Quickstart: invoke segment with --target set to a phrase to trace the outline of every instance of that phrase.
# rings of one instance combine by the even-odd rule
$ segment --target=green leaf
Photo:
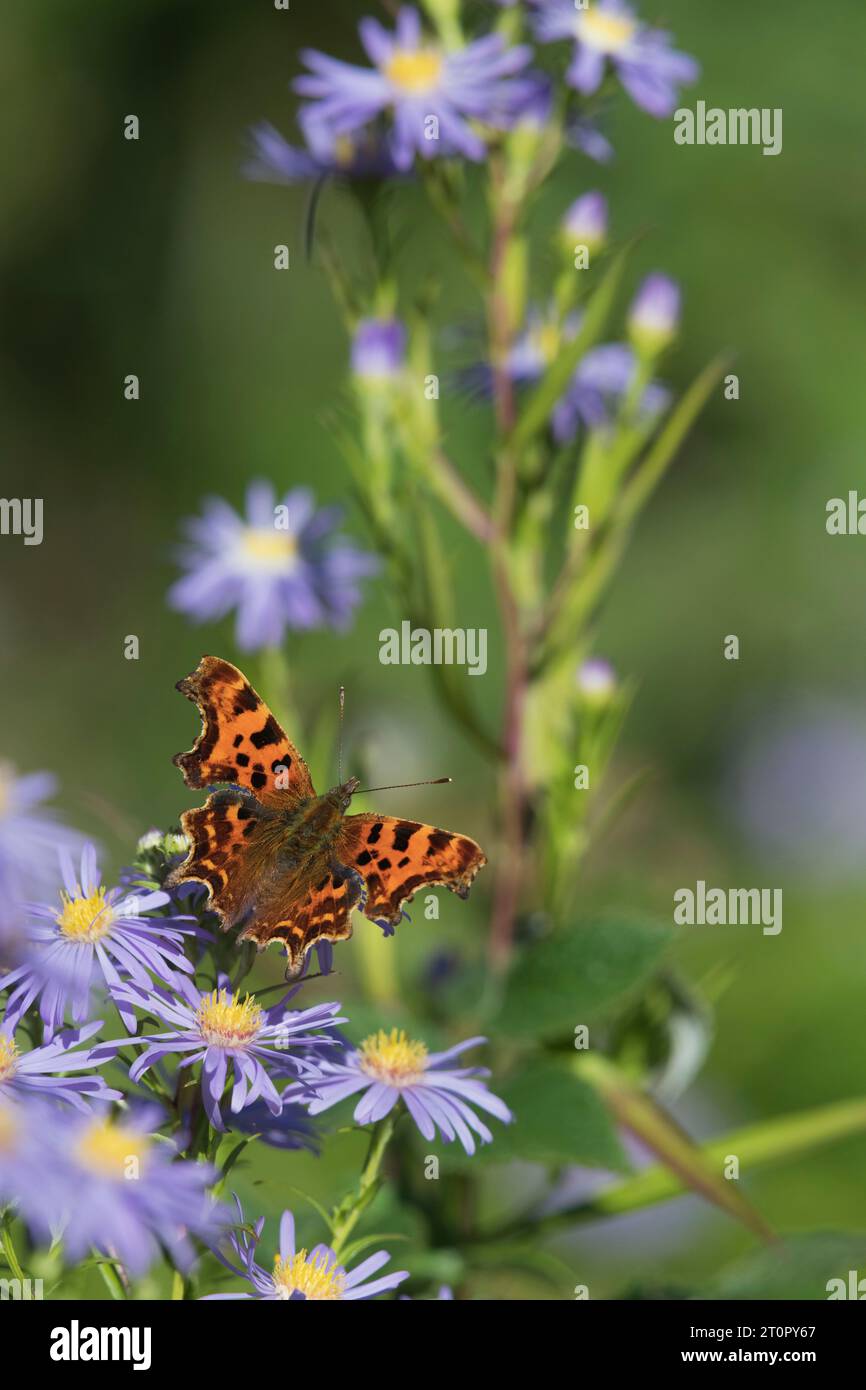
[[[511,444],[519,452],[548,424],[554,407],[566,389],[580,360],[599,338],[607,322],[631,247],[629,244],[614,257],[603,279],[589,300],[577,335],[566,343],[530,397],[514,429]]]
[[[729,360],[721,356],[708,364],[680,399],[624,490],[619,507],[619,519],[628,526],[640,512],[670,464],[715,387],[721,379]]]
[[[514,1037],[552,1038],[571,1032],[640,986],[651,975],[672,934],[669,929],[657,923],[638,920],[622,920],[613,916],[595,919],[558,932],[527,949],[516,961],[508,982],[501,1012],[495,1023],[496,1030]]]
[[[726,1180],[722,1163],[715,1162],[682,1128],[657,1100],[632,1082],[617,1066],[597,1053],[576,1053],[572,1066],[595,1085],[618,1123],[641,1141],[690,1189],[715,1204],[762,1239],[771,1240],[774,1236],[761,1216],[739,1190],[739,1184]]]
[[[548,1163],[571,1163],[609,1170],[626,1171],[629,1166],[606,1108],[593,1088],[572,1074],[565,1065],[545,1060],[534,1060],[499,1090],[515,1118],[509,1126],[496,1125],[494,1143],[483,1147],[472,1160],[501,1161],[519,1159]]]
[[[702,1147],[706,1162],[720,1171],[728,1154],[738,1156],[743,1176],[770,1164],[795,1158],[819,1146],[866,1130],[866,1100],[857,1099],[834,1103],[812,1110],[762,1121],[705,1143]],[[660,1165],[647,1168],[627,1181],[596,1196],[591,1203],[594,1215],[616,1214],[645,1207],[680,1195],[686,1188],[681,1178],[668,1168]]]
[[[700,1290],[700,1297],[711,1299],[826,1300],[831,1292],[843,1297],[851,1297],[848,1272],[855,1271],[854,1285],[866,1272],[866,1233],[850,1234],[831,1232],[814,1232],[789,1238],[753,1252],[724,1269]],[[844,1291],[837,1285],[828,1290],[829,1280],[841,1280]],[[808,1316],[804,1313],[802,1321],[808,1323]]]

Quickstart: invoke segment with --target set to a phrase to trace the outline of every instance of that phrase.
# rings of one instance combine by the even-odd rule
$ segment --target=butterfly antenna
[[[354,795],[359,795],[370,792],[394,789],[401,789],[427,785],[434,785],[453,782],[451,777],[441,777],[443,778],[433,779],[405,784],[392,784],[388,786],[382,786],[378,787],[357,789]]]
[[[345,697],[344,686],[341,685],[339,691],[339,704],[340,708],[339,721],[338,765],[338,785],[342,785],[342,762],[343,732]]]

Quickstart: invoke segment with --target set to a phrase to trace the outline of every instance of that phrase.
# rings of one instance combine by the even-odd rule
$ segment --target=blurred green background
[[[596,186],[609,194],[616,236],[647,228],[633,270],[666,269],[684,284],[684,333],[665,375],[679,389],[722,347],[735,352],[740,401],[713,400],[645,518],[606,608],[596,648],[640,683],[619,756],[619,771],[652,770],[639,800],[589,861],[582,904],[643,908],[669,921],[673,890],[696,882],[784,888],[784,931],[772,938],[750,927],[684,930],[675,959],[696,981],[721,964],[727,977],[708,1063],[681,1113],[699,1134],[864,1092],[862,1023],[866,975],[863,922],[866,834],[866,650],[862,642],[866,541],[826,536],[825,502],[866,484],[866,412],[861,380],[866,186],[862,178],[863,82],[844,63],[866,40],[862,0],[756,6],[748,0],[646,0],[644,18],[665,23],[705,69],[684,103],[783,108],[784,151],[772,160],[755,148],[677,148],[671,129],[619,101],[611,131],[618,160],[603,170],[573,155],[536,208],[538,295],[544,295],[550,230],[576,194]],[[307,192],[245,182],[240,176],[249,125],[265,118],[291,136],[298,48],[309,44],[354,57],[356,5],[331,3],[276,12],[267,0],[40,0],[2,10],[0,52],[8,110],[0,220],[0,418],[3,495],[45,498],[45,543],[0,538],[3,758],[59,773],[66,817],[98,837],[115,867],[127,859],[135,836],[192,803],[169,759],[192,741],[196,716],[172,688],[206,650],[237,659],[230,623],[196,631],[164,605],[181,521],[212,491],[239,505],[248,478],[313,484],[320,500],[348,499],[346,467],[322,417],[343,399],[346,343],[324,279],[302,254]],[[289,645],[299,704],[312,716],[348,686],[347,751],[381,782],[455,773],[455,787],[389,793],[386,810],[426,817],[490,838],[491,774],[436,708],[422,670],[379,666],[377,631],[403,617],[374,583],[350,636],[312,635]],[[568,1246],[610,1292],[635,1279],[697,1279],[751,1241],[729,1222],[690,1199],[645,1214],[637,1225],[583,1231]],[[866,1227],[865,1139],[756,1175],[748,1191],[770,1221],[787,1230]],[[471,293],[413,187],[394,199],[394,216],[408,233],[400,269],[407,286],[434,272],[441,278],[440,325],[472,318]],[[431,950],[480,940],[489,883],[467,908],[444,904],[439,925],[416,918],[397,946],[402,975],[416,984]],[[481,484],[485,413],[446,389],[442,403],[453,457]],[[464,626],[494,625],[483,561],[452,533]],[[320,215],[353,263],[363,264],[366,235],[346,194],[327,189]],[[491,673],[473,690],[491,721],[498,716],[497,645],[492,633]],[[272,1159],[259,1200],[261,1210],[281,1209],[281,1159]],[[299,1160],[290,1181],[327,1186],[313,1160]],[[274,273],[273,246],[291,246],[292,271]],[[123,117],[134,112],[142,124],[138,143],[123,140]],[[141,376],[141,401],[123,401],[123,376]],[[740,662],[722,659],[723,637],[740,636]],[[123,636],[140,636],[141,660],[123,660]],[[361,520],[349,505],[347,525],[361,539]]]

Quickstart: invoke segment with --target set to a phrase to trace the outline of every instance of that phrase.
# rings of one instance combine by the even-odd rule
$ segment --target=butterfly
[[[177,689],[198,706],[204,727],[191,750],[173,757],[188,787],[203,788],[222,783],[231,784],[212,793],[203,807],[183,812],[180,823],[191,845],[187,857],[169,876],[169,887],[192,881],[203,883],[224,930],[242,923],[239,940],[252,939],[260,950],[277,941],[285,944],[289,977],[301,974],[308,951],[319,942],[338,942],[352,936],[351,914],[355,908],[390,934],[403,917],[403,906],[420,887],[442,885],[465,900],[476,874],[487,862],[481,847],[470,838],[415,821],[371,813],[345,814],[360,781],[356,777],[317,796],[306,763],[242,672],[227,660],[205,655],[194,672],[177,684]]]

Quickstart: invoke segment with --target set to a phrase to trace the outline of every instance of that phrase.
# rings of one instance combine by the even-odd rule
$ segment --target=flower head
[[[345,628],[360,600],[358,581],[379,569],[376,559],[335,534],[341,511],[331,507],[316,511],[312,495],[306,488],[290,491],[278,505],[271,485],[256,481],[247,491],[247,518],[240,517],[224,500],[213,498],[205,502],[202,516],[187,523],[191,544],[180,557],[187,572],[169,591],[169,604],[198,621],[218,619],[237,607],[236,634],[238,644],[245,652],[280,644],[287,629]]]
[[[393,381],[404,367],[406,350],[406,331],[401,321],[389,318],[367,318],[360,321],[354,333],[351,351],[351,366],[353,375],[362,383],[375,385]]]
[[[555,407],[552,419],[552,431],[558,443],[565,443],[574,438],[581,426],[591,430],[602,430],[608,426],[636,379],[638,367],[634,352],[627,344],[611,343],[592,349],[581,359],[565,392]],[[657,382],[650,382],[644,387],[637,405],[638,417],[644,422],[651,422],[666,409],[670,398],[668,390]]]
[[[306,144],[304,148],[290,145],[272,125],[263,121],[250,131],[253,154],[243,170],[251,180],[289,184],[301,183],[329,176],[350,179],[386,179],[399,173],[385,144],[367,131],[357,140],[346,134],[336,136],[316,121],[307,120],[301,123]]]
[[[486,157],[487,145],[473,123],[500,126],[526,102],[526,82],[517,77],[531,59],[528,47],[508,47],[497,33],[457,47],[446,47],[423,32],[417,9],[406,7],[399,10],[393,35],[374,19],[362,19],[359,28],[362,43],[374,67],[360,68],[310,49],[301,54],[310,72],[296,80],[295,89],[312,102],[301,113],[336,136],[354,134],[385,113],[391,115],[390,154],[399,170],[409,169],[416,155],[423,159],[459,155],[478,162]]]
[[[615,671],[612,665],[602,658],[589,658],[581,664],[576,675],[576,683],[579,693],[587,704],[598,707],[607,705],[617,692],[617,680]]]
[[[666,348],[676,335],[679,323],[681,307],[681,293],[678,284],[666,275],[657,272],[648,275],[639,288],[629,312],[628,323],[629,335],[638,352],[647,356],[654,356]]]
[[[0,1023],[0,1099],[11,1100],[28,1096],[61,1100],[86,1113],[90,1108],[90,1101],[122,1100],[121,1092],[109,1089],[102,1077],[94,1073],[93,1069],[112,1056],[117,1047],[114,1043],[103,1043],[91,1048],[83,1046],[101,1030],[103,1021],[93,1021],[83,1028],[66,1030],[56,1035],[51,1041],[28,1050],[22,1050],[16,1041],[14,1025],[7,1019]],[[86,1071],[87,1075],[69,1075]]]
[[[0,980],[0,989],[13,987],[7,1016],[16,1022],[37,999],[48,1038],[62,1025],[68,1010],[74,1022],[81,1023],[88,1018],[92,989],[99,980],[108,988],[128,977],[147,987],[151,982],[150,972],[171,983],[179,972],[191,973],[194,967],[185,957],[183,947],[189,919],[147,916],[170,902],[167,892],[108,888],[101,882],[94,847],[88,843],[82,851],[78,875],[67,852],[60,856],[64,887],[58,904],[29,904],[28,951],[24,961]],[[129,1009],[119,1009],[127,1029],[134,1030],[135,1016]]]
[[[604,246],[607,237],[608,219],[608,209],[607,200],[601,192],[593,191],[581,196],[572,203],[562,220],[561,229],[564,239],[570,248],[574,243],[585,245],[592,254]]]
[[[484,1142],[490,1142],[493,1136],[472,1107],[478,1107],[506,1123],[512,1119],[510,1111],[479,1079],[490,1074],[480,1068],[455,1068],[450,1065],[456,1057],[485,1040],[475,1037],[441,1053],[429,1053],[424,1043],[409,1039],[404,1032],[395,1028],[388,1032],[382,1030],[366,1039],[358,1049],[349,1051],[336,1061],[325,1056],[320,1063],[322,1075],[312,1084],[317,1096],[304,1102],[314,1116],[359,1091],[364,1091],[354,1110],[354,1119],[362,1125],[383,1119],[401,1098],[423,1136],[432,1141],[438,1128],[446,1142],[458,1138],[468,1155],[475,1153],[475,1134]],[[298,1087],[294,1095],[304,1101]]]
[[[83,841],[81,835],[65,826],[42,804],[56,793],[57,782],[52,774],[43,771],[18,777],[10,764],[0,761],[0,894],[18,901],[43,893],[51,893],[59,880],[58,852],[63,849],[69,852],[79,852]]]
[[[216,1294],[207,1297],[219,1299],[251,1299],[265,1301],[346,1301],[368,1299],[395,1288],[408,1277],[408,1271],[396,1271],[371,1282],[367,1282],[390,1258],[386,1251],[378,1251],[352,1270],[346,1270],[330,1247],[319,1245],[309,1250],[296,1248],[294,1220],[291,1211],[284,1211],[280,1223],[279,1251],[269,1271],[257,1262],[256,1253],[264,1226],[264,1217],[258,1220],[251,1236],[248,1229],[240,1229],[229,1238],[236,1264],[216,1249],[217,1256],[227,1269],[252,1285],[252,1293]],[[239,1227],[244,1227],[243,1210],[236,1196]]]
[[[175,996],[156,988],[148,990],[132,985],[119,986],[115,993],[123,1002],[148,1011],[169,1025],[169,1030],[137,1039],[146,1049],[130,1069],[130,1079],[135,1082],[160,1059],[175,1054],[182,1055],[181,1067],[202,1062],[201,1084],[203,1101],[210,1123],[220,1132],[226,1129],[221,1107],[227,1084],[231,1085],[230,1112],[234,1115],[261,1099],[273,1115],[280,1115],[284,1103],[265,1067],[305,1079],[318,1075],[319,1056],[331,1042],[327,1030],[344,1020],[337,1016],[340,1006],[335,1003],[320,1004],[304,1011],[289,1011],[285,999],[267,1011],[250,996],[234,995],[225,979],[211,992],[202,992],[186,979],[178,981]]]
[[[655,117],[664,118],[674,111],[678,98],[677,85],[697,80],[700,69],[694,58],[672,49],[668,33],[643,26],[632,8],[621,0],[593,0],[589,5],[577,7],[573,0],[536,0],[534,27],[537,38],[543,43],[569,39],[574,45],[572,60],[566,76],[568,84],[584,95],[594,93],[601,84],[607,63],[611,64],[634,102]]]
[[[216,1170],[201,1162],[177,1161],[175,1147],[153,1136],[163,1116],[157,1107],[147,1106],[114,1119],[105,1107],[85,1116],[71,1115],[58,1122],[49,1151],[49,1181],[44,1208],[31,1219],[41,1237],[48,1240],[60,1229],[66,1255],[71,1263],[83,1258],[93,1246],[117,1259],[135,1275],[143,1275],[165,1246],[178,1266],[185,1270],[195,1258],[189,1236],[215,1241],[225,1224],[228,1213],[214,1204],[206,1190],[217,1178]]]

